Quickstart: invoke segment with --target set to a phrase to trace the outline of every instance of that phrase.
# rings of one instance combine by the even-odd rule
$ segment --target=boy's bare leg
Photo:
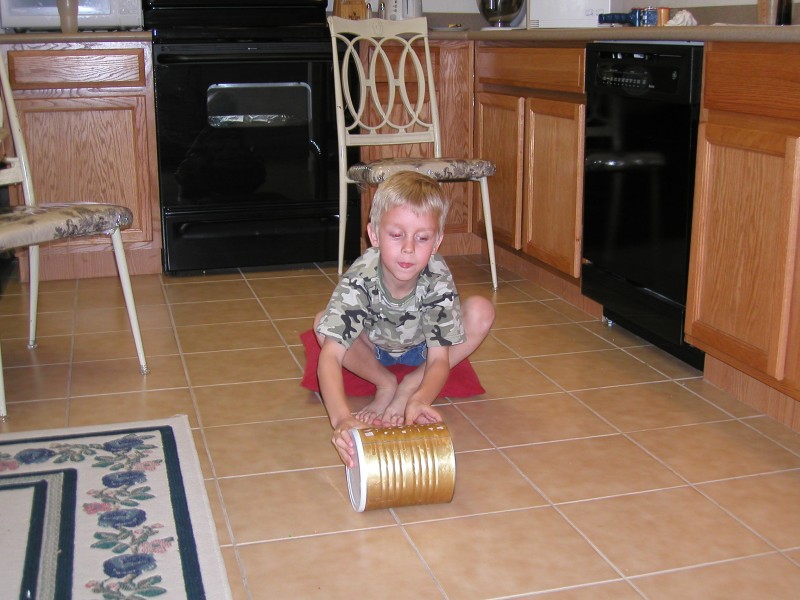
[[[488,334],[494,321],[495,313],[494,306],[490,300],[481,296],[472,296],[462,301],[462,315],[466,338],[464,342],[449,347],[449,358],[451,368],[472,354],[480,345]],[[403,425],[406,406],[410,397],[420,387],[424,374],[425,366],[424,364],[405,376],[398,386],[393,398],[380,416],[380,422],[381,426]]]
[[[362,333],[345,353],[342,365],[356,375],[376,385],[376,393],[373,401],[356,413],[355,418],[370,425],[380,425],[380,416],[385,410],[394,396],[397,388],[397,380],[394,374],[384,367],[375,357],[373,344],[367,340],[366,335]],[[314,328],[315,332],[318,323],[324,313],[320,311],[315,317]],[[321,346],[324,340],[324,336],[316,335]]]
[[[356,419],[371,425],[381,425],[380,417],[389,405],[394,397],[398,386],[396,376],[380,363],[375,357],[374,348],[363,334],[357,338],[345,355],[343,362],[343,366],[358,376],[376,385],[376,392],[372,401],[355,414]]]

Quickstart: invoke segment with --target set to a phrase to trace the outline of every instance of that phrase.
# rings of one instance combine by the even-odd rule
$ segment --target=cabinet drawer
[[[114,87],[145,87],[145,75],[144,52],[142,48],[130,49],[102,50],[32,50],[10,51],[8,57],[11,84],[13,89],[51,89]]]
[[[585,48],[507,48],[479,47],[476,59],[476,77],[480,83],[579,93],[584,93]]]
[[[734,112],[795,120],[800,119],[800,46],[793,44],[713,43],[706,52],[704,94],[703,106],[708,109]]]

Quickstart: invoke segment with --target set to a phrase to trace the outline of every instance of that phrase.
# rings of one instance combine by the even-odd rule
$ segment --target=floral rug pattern
[[[181,472],[171,427],[162,427],[138,430],[122,430],[88,436],[29,439],[18,442],[4,442],[0,435],[0,476],[61,468],[78,469],[73,557],[72,594],[75,598],[101,598],[105,600],[144,600],[161,596],[198,600],[207,597],[200,570]]]

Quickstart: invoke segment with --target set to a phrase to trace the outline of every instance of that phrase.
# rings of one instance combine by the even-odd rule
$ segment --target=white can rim
[[[346,467],[346,476],[349,494],[352,506],[358,512],[364,512],[366,507],[367,497],[367,478],[361,472],[361,465],[363,464],[364,452],[363,445],[359,429],[351,427],[350,432],[354,440],[357,458],[354,468]]]

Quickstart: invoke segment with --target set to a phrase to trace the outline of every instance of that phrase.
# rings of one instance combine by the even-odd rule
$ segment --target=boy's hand
[[[347,467],[352,468],[355,466],[356,449],[352,434],[350,433],[350,429],[355,428],[366,428],[371,426],[351,416],[344,419],[335,427],[332,441],[338,452],[342,461]]]
[[[431,406],[423,402],[410,400],[406,407],[404,418],[405,424],[415,424],[422,425],[435,423],[444,421],[441,414]]]

